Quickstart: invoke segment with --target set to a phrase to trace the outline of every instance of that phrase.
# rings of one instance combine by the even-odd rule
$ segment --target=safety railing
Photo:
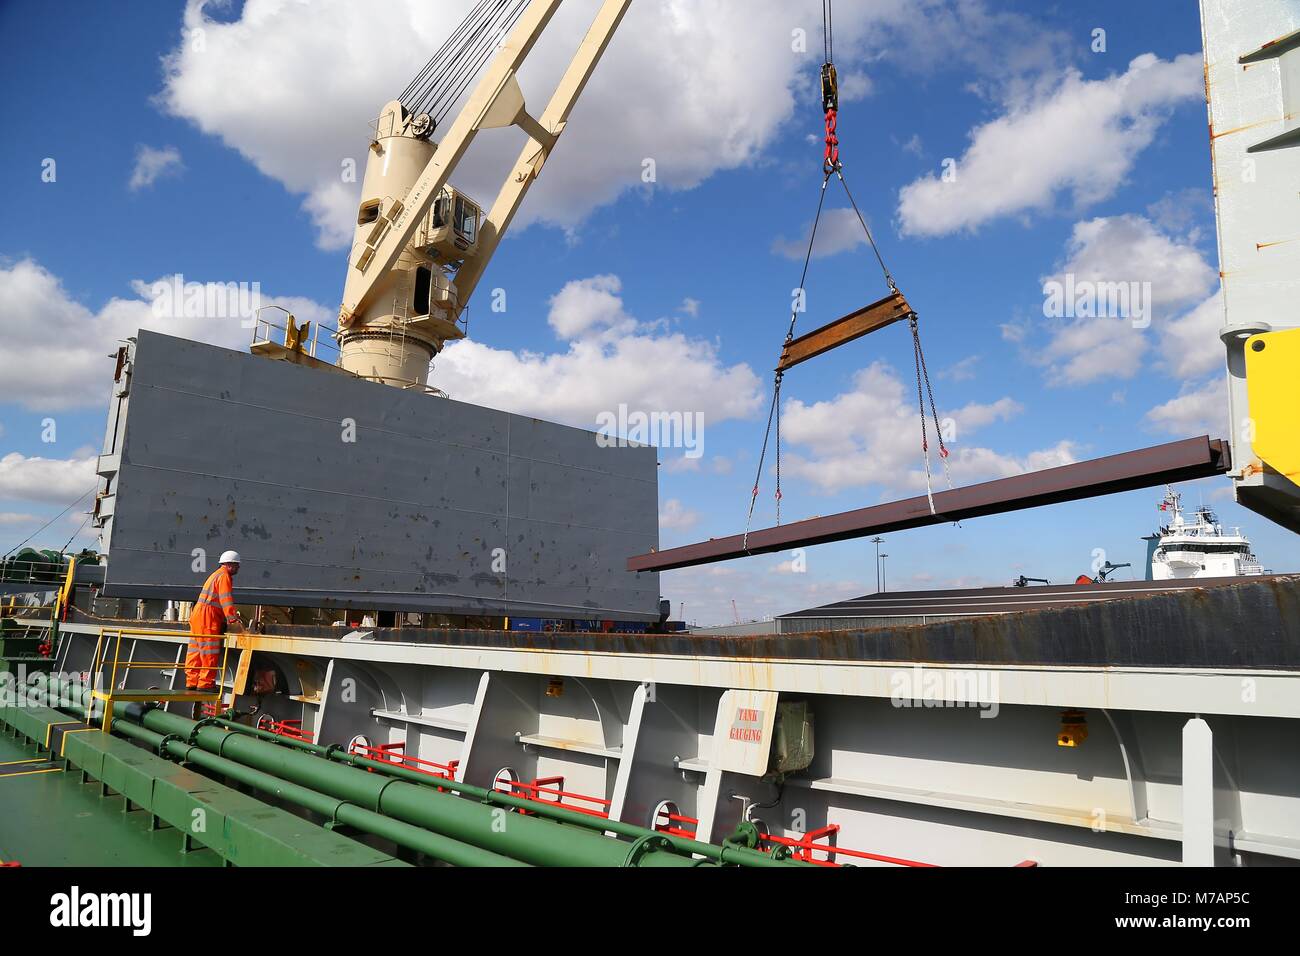
[[[64,561],[44,560],[22,560],[8,559],[0,563],[0,580],[9,583],[28,583],[48,585],[50,590],[57,589],[65,571]]]
[[[404,753],[405,743],[398,742],[389,744],[369,745],[353,743],[350,753],[380,762],[392,763],[399,766],[445,780],[455,781],[460,760],[454,760],[444,763],[418,758]]]
[[[841,827],[837,824],[830,824],[802,835],[799,839],[766,834],[760,837],[760,849],[769,852],[776,846],[784,846],[789,848],[794,859],[822,867],[835,867],[849,864],[838,861],[837,857],[866,860],[905,867],[920,868],[939,868],[940,864],[923,862],[837,846],[837,838]],[[1025,860],[1015,864],[1014,868],[1032,868],[1037,866],[1037,861]]]
[[[130,689],[118,686],[120,673],[124,684],[131,671],[136,669],[167,670],[177,668],[176,660],[152,661],[122,660],[122,648],[125,640],[130,639],[133,646],[139,638],[188,636],[186,632],[173,630],[155,630],[105,626],[100,629],[87,680],[91,687],[92,699],[104,702],[101,728],[105,734],[111,732],[115,702],[221,702],[223,694],[221,679],[226,672],[230,647],[223,636],[220,665],[184,667],[185,671],[215,671],[215,684],[211,691],[198,690]]]
[[[255,314],[250,350],[261,344],[277,345],[293,351],[302,351],[307,356],[336,365],[340,349],[333,343],[338,331],[319,322],[310,323],[309,338],[305,341],[294,341],[304,329],[296,325],[294,316],[282,307],[272,305],[260,307]],[[262,315],[269,310],[277,310],[285,313],[286,317],[282,325]],[[321,334],[322,328],[327,333],[323,340]]]
[[[516,781],[503,776],[497,778],[493,790],[527,800],[559,805],[576,812],[603,818],[609,818],[611,801],[604,799],[564,790],[564,776],[556,776],[537,778],[530,782]],[[518,811],[527,814],[526,810]]]
[[[906,867],[929,868],[939,865],[840,847],[835,843],[840,828],[839,824],[831,824],[806,833],[797,839],[767,834],[762,834],[761,841],[767,845],[761,848],[769,852],[774,845],[788,846],[794,859],[820,866],[832,867],[842,865],[836,860],[838,856],[867,860]]]
[[[264,715],[257,720],[257,729],[266,731],[275,735],[307,743],[314,743],[313,735],[302,727],[302,721],[298,719],[277,720],[269,715]]]
[[[696,839],[699,824],[699,820],[679,813],[674,813],[666,806],[661,805],[654,821],[653,828],[656,832],[660,832],[689,839]]]

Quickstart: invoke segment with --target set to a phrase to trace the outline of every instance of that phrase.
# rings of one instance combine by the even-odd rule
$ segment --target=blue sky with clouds
[[[954,420],[953,479],[960,484],[1226,429],[1210,167],[1196,5],[1183,2],[1010,3],[992,0],[838,1],[835,53],[844,91],[839,130],[845,173],[902,290],[918,312],[940,414]],[[153,317],[151,283],[177,273],[196,282],[252,282],[307,317],[329,319],[337,309],[357,192],[338,173],[350,157],[364,163],[369,121],[424,63],[468,3],[231,3],[73,4],[20,2],[0,6],[0,72],[12,134],[0,147],[7,213],[0,222],[0,281],[8,337],[0,367],[0,551],[6,551],[93,483],[93,456],[102,440],[113,343]],[[821,178],[820,13],[817,3],[637,0],[471,307],[470,338],[437,358],[431,380],[455,397],[594,428],[600,411],[628,407],[704,413],[704,456],[661,452],[661,544],[666,547],[742,529],[779,349]],[[784,520],[824,514],[923,492],[910,338],[898,324],[792,370],[783,385]],[[889,588],[1005,584],[1020,573],[1064,582],[1089,569],[1095,550],[1139,566],[1161,493],[1153,490],[888,536]],[[810,550],[804,574],[780,554],[665,575],[662,591],[693,620],[760,617],[872,590],[875,550],[860,540]],[[803,332],[882,296],[885,282],[834,184],[798,327]],[[1151,284],[1151,323],[1045,316],[1043,282],[1065,274]],[[1235,506],[1226,479],[1184,485],[1185,500],[1203,500],[1251,536],[1264,566],[1286,571],[1300,564],[1296,537]],[[594,3],[577,0],[558,16],[523,87],[537,102]],[[485,203],[494,172],[520,148],[513,130],[481,136],[457,180]],[[172,323],[175,333],[242,348],[249,333],[219,319]],[[75,508],[36,540],[58,548],[84,519]],[[773,520],[770,457],[754,524]],[[506,312],[490,312],[485,291],[505,290]]]

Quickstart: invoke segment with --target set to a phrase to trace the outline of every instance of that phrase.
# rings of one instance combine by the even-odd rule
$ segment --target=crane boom
[[[425,384],[415,380],[421,359],[437,353],[445,340],[463,335],[454,324],[565,126],[569,116],[627,10],[631,0],[605,0],[569,64],[539,120],[528,112],[516,75],[560,5],[561,0],[532,0],[475,86],[466,103],[436,147],[421,143],[429,156],[407,187],[391,181],[390,167],[417,169],[424,156],[407,148],[429,131],[395,102],[385,109],[392,122],[387,139],[381,131],[372,147],[371,167],[383,153],[382,172],[374,175],[376,193],[386,187],[402,194],[364,195],[339,314],[344,366],[362,375],[375,350],[362,340],[384,338],[383,348],[403,352],[389,367],[401,370],[396,385]],[[523,129],[529,139],[494,200],[487,218],[461,246],[464,258],[455,263],[455,284],[435,277],[435,295],[429,296],[429,278],[418,276],[419,257],[411,250],[423,240],[429,249],[430,212],[438,198],[447,194],[450,178],[480,130],[513,126]],[[411,274],[409,283],[394,283],[394,272]],[[447,318],[438,318],[439,306],[446,306]],[[393,377],[372,369],[380,381]],[[371,188],[372,172],[367,168],[367,189]],[[349,343],[359,343],[349,355]]]
[[[458,294],[462,305],[468,301],[504,234],[509,227],[533,180],[537,178],[556,140],[565,128],[570,114],[627,10],[631,0],[607,0],[600,9],[579,49],[552,96],[539,121],[540,127],[550,136],[550,142],[539,141],[534,134],[522,150],[510,175],[493,204],[479,231],[479,253],[473,260],[466,262],[457,275]]]

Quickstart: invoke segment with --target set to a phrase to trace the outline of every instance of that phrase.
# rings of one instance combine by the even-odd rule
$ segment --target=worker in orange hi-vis
[[[232,590],[232,579],[240,569],[240,555],[234,551],[226,551],[220,556],[220,567],[208,577],[190,615],[191,636],[185,661],[187,690],[212,691],[216,686],[218,659],[225,633],[229,630],[239,633],[244,633],[243,624],[235,607]],[[201,714],[201,704],[194,704],[195,719]]]

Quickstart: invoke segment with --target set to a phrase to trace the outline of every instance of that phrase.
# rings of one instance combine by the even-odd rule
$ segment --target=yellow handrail
[[[222,658],[219,666],[205,666],[187,667],[176,661],[121,661],[121,650],[123,637],[192,637],[187,631],[101,626],[89,673],[92,699],[105,701],[101,730],[105,733],[111,733],[114,703],[119,700],[160,703],[170,701],[221,702],[223,694],[221,680],[227,669],[230,646],[226,636],[222,636]],[[128,672],[136,667],[170,667],[187,670],[217,670],[216,683],[211,693],[192,690],[118,690],[118,669]],[[113,646],[110,679],[105,689],[99,688],[101,674],[108,661],[108,640]]]

